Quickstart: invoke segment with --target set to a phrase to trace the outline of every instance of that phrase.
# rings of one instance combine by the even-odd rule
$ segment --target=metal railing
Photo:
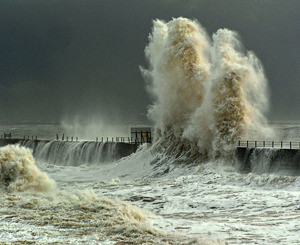
[[[300,142],[291,142],[277,141],[238,141],[237,143],[237,147],[244,148],[269,148],[286,149],[300,149]]]
[[[63,133],[60,137],[57,133],[54,139],[54,140],[72,142],[83,141],[87,141],[104,142],[102,143],[109,142],[124,143],[135,144],[152,143],[153,138],[145,137],[133,138],[135,137],[95,137],[94,140],[88,139],[90,140],[84,139],[79,139],[79,137],[69,136],[65,136]],[[43,139],[42,137],[34,136],[28,136],[24,135],[23,137],[17,137],[19,138],[12,137],[12,133],[5,133],[0,135],[1,140],[2,139],[9,139],[30,140],[51,140],[49,139]]]

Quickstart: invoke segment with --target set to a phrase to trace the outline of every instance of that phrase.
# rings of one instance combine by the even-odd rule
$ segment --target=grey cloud
[[[0,121],[59,121],[63,118],[70,118],[74,115],[81,115],[85,118],[91,116],[103,116],[111,120],[146,121],[146,110],[151,98],[145,90],[145,84],[139,70],[139,65],[146,66],[144,51],[148,36],[151,31],[152,20],[157,18],[169,20],[173,17],[182,16],[198,20],[210,34],[221,28],[235,29],[240,35],[246,49],[254,51],[263,63],[270,83],[271,104],[270,119],[278,121],[300,120],[298,92],[300,88],[299,79],[299,46],[299,1],[260,1],[256,0],[242,1],[212,1],[180,1],[170,0],[144,1],[140,0],[80,1],[11,1],[5,0],[0,2],[0,104],[1,110]]]

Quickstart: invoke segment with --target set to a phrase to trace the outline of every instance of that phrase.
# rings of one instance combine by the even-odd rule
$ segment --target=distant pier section
[[[76,166],[82,164],[96,164],[114,161],[127,156],[135,152],[140,145],[145,143],[152,144],[151,128],[136,128],[131,128],[131,137],[95,137],[95,140],[81,140],[77,137],[61,135],[56,135],[54,139],[41,139],[37,136],[25,136],[22,138],[13,138],[12,133],[5,133],[0,136],[0,147],[10,144],[18,144],[32,149],[34,157],[38,160],[53,163],[60,164],[64,163],[69,165]]]
[[[275,173],[293,175],[300,175],[300,142],[268,141],[238,141],[236,150],[235,151],[235,163],[238,169],[242,172],[247,173],[251,172],[260,173]]]
[[[68,136],[62,133],[61,135],[57,134],[55,136],[52,140],[61,141],[71,142],[86,141],[91,141],[106,143],[106,142],[115,143],[125,143],[139,145],[145,143],[152,143],[153,139],[152,134],[153,129],[150,127],[144,127],[140,126],[142,127],[131,127],[130,130],[130,137],[126,137],[122,136],[118,137],[95,137],[94,140],[82,140],[78,138],[80,137]],[[17,138],[12,136],[12,133],[4,133],[0,135],[0,146],[2,146],[8,144],[14,144],[17,142],[24,140],[34,140],[38,141],[42,140],[43,141],[47,140],[49,141],[52,139],[45,139],[41,138],[36,135],[25,135],[21,138],[22,137],[17,137]]]

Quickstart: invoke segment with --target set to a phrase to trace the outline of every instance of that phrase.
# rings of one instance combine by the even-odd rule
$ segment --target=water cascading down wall
[[[33,140],[1,139],[0,146],[3,146],[9,144],[19,144],[28,148],[32,149],[34,157],[39,161],[43,161],[60,165],[64,165],[77,166],[81,164],[95,164],[111,162],[117,160],[121,158],[129,155],[136,151],[137,145],[133,144],[117,142],[106,142],[84,141],[78,141],[74,142],[66,141],[60,141],[52,140],[54,141],[42,140]]]

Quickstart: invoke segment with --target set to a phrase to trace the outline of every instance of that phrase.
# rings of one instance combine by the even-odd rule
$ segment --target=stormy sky
[[[13,1],[1,0],[0,8],[0,122],[59,122],[63,120],[79,120],[89,118],[103,118],[107,121],[146,122],[147,106],[152,102],[145,89],[145,84],[139,70],[139,65],[146,66],[144,51],[152,25],[152,20],[157,18],[167,20],[181,16],[198,20],[205,28],[210,35],[220,28],[228,28],[239,32],[246,49],[253,50],[263,63],[270,87],[271,107],[268,117],[271,122],[300,121],[299,42],[300,0],[254,0],[244,1],[236,0],[208,1],[176,0],[100,0],[94,1],[84,0],[30,1],[20,0]]]

